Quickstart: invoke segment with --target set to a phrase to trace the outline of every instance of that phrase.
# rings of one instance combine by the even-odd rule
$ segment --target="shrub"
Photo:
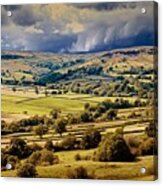
[[[59,116],[61,112],[59,109],[53,109],[50,113],[50,114],[53,119],[57,119]]]
[[[158,153],[157,150],[157,146],[156,139],[152,138],[148,138],[143,141],[142,142],[140,146],[141,155],[156,155]]]
[[[37,165],[50,165],[59,163],[59,161],[58,156],[54,155],[53,152],[49,151],[45,149],[45,150],[33,152],[29,158],[27,159],[27,163],[30,163],[36,166]]]
[[[110,110],[106,112],[105,117],[106,120],[112,120],[116,118],[117,116],[117,110],[110,109]]]
[[[37,152],[33,152],[27,160],[28,163],[32,163],[31,164],[36,166],[37,165],[40,163],[41,153],[40,151],[35,151]]]
[[[15,138],[13,138],[10,143],[10,145],[8,151],[9,154],[12,155],[16,156],[20,159],[27,158],[32,152],[32,150],[30,148],[23,139]]]
[[[128,117],[129,118],[136,118],[137,116],[136,112],[132,112]]]
[[[39,116],[35,115],[35,116],[29,118],[23,119],[22,119],[16,123],[20,123],[18,124],[23,127],[32,126],[36,126],[40,124],[44,124],[44,118],[45,120],[44,116]]]
[[[59,161],[58,156],[54,155],[53,152],[47,150],[43,150],[41,153],[41,157],[40,160],[41,164],[46,165],[50,165],[59,163]]]
[[[125,140],[130,149],[132,153],[132,154],[136,155],[140,155],[141,154],[140,150],[140,146],[142,142],[142,138],[141,140],[140,137],[133,136],[135,137],[131,136],[129,136],[125,138]]]
[[[68,124],[68,120],[64,118],[60,118],[56,120],[55,125],[55,132],[60,134],[61,137],[62,135],[63,134],[61,133],[66,132],[66,125]]]
[[[100,117],[101,115],[102,117],[102,113],[98,111],[97,110],[94,114],[94,118],[96,119]]]
[[[77,144],[76,137],[74,136],[66,136],[62,141],[60,144],[60,147],[64,150],[71,150],[75,149]]]
[[[149,126],[146,128],[146,134],[150,137],[156,137],[157,135],[156,134],[157,130],[156,125],[154,122],[150,122]]]
[[[38,143],[32,143],[34,144],[30,145],[30,148],[32,151],[33,152],[42,150],[42,148],[39,144],[38,146]]]
[[[136,99],[134,103],[135,107],[141,107],[142,105],[142,103],[140,99],[137,99],[137,101]]]
[[[54,146],[52,141],[51,140],[47,140],[45,144],[44,148],[50,151],[54,151]]]
[[[90,104],[89,103],[85,103],[84,107],[86,111],[87,110],[90,108]]]
[[[36,130],[34,130],[36,135],[40,136],[40,140],[42,137],[42,136],[48,132],[48,130],[47,126],[45,126],[41,124],[34,129]]]
[[[11,164],[11,169],[15,169],[18,163],[19,163],[19,159],[15,156],[13,156],[9,155],[7,159],[7,164]]]
[[[90,122],[94,121],[93,116],[93,114],[91,112],[87,111],[86,111],[82,113],[80,117],[81,121],[84,122]]]
[[[133,148],[138,148],[141,142],[141,140],[134,136],[135,137],[131,136],[128,136],[130,137],[126,137],[125,140],[130,147]]]
[[[134,157],[124,139],[122,134],[118,132],[115,132],[115,134],[106,134],[106,135],[100,144],[98,149],[96,153],[96,157],[95,159],[99,161],[115,161],[124,162],[133,161],[134,159]]]
[[[93,158],[89,155],[85,155],[87,156],[83,156],[82,159],[83,160],[91,160]]]
[[[80,122],[80,117],[77,115],[72,114],[68,114],[67,116],[68,120],[68,124],[79,124]]]
[[[15,168],[17,164],[18,162],[19,164],[19,159],[15,156],[10,155],[3,152],[1,152],[1,166],[2,170],[6,170],[6,166],[7,164],[11,164],[12,168],[11,166],[11,169],[15,169]]]
[[[75,160],[77,161],[81,160],[81,158],[80,154],[76,154],[74,157]]]
[[[77,167],[76,169],[69,171],[71,170],[69,170],[67,175],[69,179],[89,179],[90,177],[87,172],[87,171],[84,167],[80,166],[81,167]]]
[[[35,166],[30,163],[25,163],[21,166],[20,167],[17,171],[17,176],[20,177],[26,177],[33,178],[37,176],[37,172]]]
[[[84,149],[96,148],[100,142],[101,140],[101,135],[99,131],[94,129],[90,129],[90,131],[89,129],[83,137],[81,143],[81,148]]]
[[[7,160],[9,155],[5,153],[2,151],[1,154],[1,167],[4,168],[5,168],[7,164]]]

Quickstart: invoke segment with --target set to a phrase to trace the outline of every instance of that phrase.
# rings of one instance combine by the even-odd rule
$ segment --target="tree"
[[[96,148],[100,142],[101,140],[101,135],[99,131],[94,129],[90,129],[90,131],[89,129],[83,137],[81,143],[81,148],[84,149]]]
[[[40,140],[42,137],[42,136],[48,132],[48,127],[41,124],[39,125],[36,127],[35,126],[35,130],[34,130],[36,135],[40,136]]]
[[[90,122],[94,121],[93,114],[91,112],[87,111],[86,111],[82,113],[80,117],[82,122]]]
[[[41,155],[40,161],[42,164],[51,165],[55,163],[58,163],[59,161],[58,156],[54,155],[53,152],[49,151],[45,149],[46,150],[42,150]]]
[[[110,109],[106,114],[105,118],[106,116],[106,119],[111,120],[115,119],[117,116],[117,110]]]
[[[50,116],[54,119],[57,119],[59,116],[61,112],[59,109],[54,109],[50,112]]]
[[[145,131],[148,136],[151,137],[155,138],[157,135],[156,134],[157,130],[156,125],[153,121],[151,122],[150,123],[148,127],[146,127],[146,131]]]
[[[12,87],[12,91],[15,92],[17,91],[16,87]]]
[[[44,148],[50,151],[54,151],[54,146],[52,141],[51,140],[47,140],[45,144]]]
[[[82,159],[80,155],[81,154],[76,154],[74,157],[75,160],[78,161]]]
[[[44,93],[46,97],[47,97],[49,93],[46,89]]]
[[[18,162],[19,164],[19,160],[18,157],[10,155],[9,156],[7,160],[8,162],[6,163],[11,165],[11,169],[15,169],[17,164]]]
[[[38,175],[36,170],[35,166],[30,163],[25,163],[21,166],[20,167],[17,172],[17,176],[20,177],[26,177],[33,178],[37,176]]]
[[[87,110],[90,108],[90,104],[89,103],[85,103],[84,107],[86,111]]]
[[[35,93],[38,94],[39,94],[39,89],[36,85],[35,87],[34,90],[35,88]]]
[[[135,107],[141,107],[142,105],[142,103],[140,99],[137,99],[137,101],[136,99],[134,103]]]
[[[101,115],[102,117],[102,113],[98,111],[97,110],[94,114],[94,118],[96,119],[100,117]]]
[[[80,116],[78,115],[73,114],[69,113],[70,114],[66,114],[68,115],[66,116],[68,120],[68,124],[71,124],[69,125],[74,124],[79,124],[80,122]]]
[[[83,167],[81,166],[74,169],[75,170],[68,171],[68,174],[67,175],[69,179],[87,179],[91,178],[88,174],[87,170]]]
[[[17,164],[18,162],[19,164],[19,158],[18,160],[17,156],[10,155],[8,154],[2,149],[1,156],[1,168],[2,170],[6,170],[6,165],[9,164],[11,165],[11,169],[15,169],[15,168]]]
[[[23,139],[15,138],[13,138],[10,143],[10,145],[8,151],[9,154],[12,155],[16,156],[20,159],[27,158],[32,152],[32,150],[30,148]]]
[[[34,142],[34,143],[30,145],[30,147],[32,151],[32,152],[37,151],[43,150],[42,149],[42,148],[39,144]]]
[[[28,163],[32,163],[31,164],[36,166],[37,165],[40,163],[41,153],[40,151],[35,151],[37,152],[33,152],[27,160]]]
[[[77,142],[76,137],[71,135],[72,136],[68,136],[64,137],[64,138],[60,145],[62,149],[67,150],[72,150],[76,148],[76,146]]]
[[[60,118],[56,120],[55,125],[55,132],[60,134],[61,137],[62,135],[63,134],[61,133],[66,132],[66,126],[68,122],[68,120],[64,118]]]
[[[118,162],[116,161],[122,162],[126,162],[135,160],[134,159],[134,155],[131,153],[129,148],[125,140],[124,140],[122,132],[118,131],[120,132],[116,132],[113,134],[109,134],[111,133],[106,134],[106,135],[100,144],[100,145],[96,153],[96,157],[95,159],[99,161],[113,161]]]
[[[8,161],[7,160],[9,155],[4,152],[2,148],[1,157],[1,169],[3,168],[7,168],[6,167]]]
[[[144,140],[142,142],[140,146],[141,155],[144,155],[142,156],[147,155],[157,155],[158,153],[158,147],[157,140],[155,138],[149,137]]]

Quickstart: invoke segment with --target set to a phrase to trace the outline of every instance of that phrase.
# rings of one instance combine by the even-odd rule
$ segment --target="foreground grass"
[[[59,156],[60,162],[60,163],[55,165],[49,166],[39,166],[37,167],[38,177],[43,178],[68,178],[67,176],[69,171],[71,171],[80,166],[82,166],[87,169],[88,173],[88,174],[92,175],[94,179],[110,179],[114,180],[117,179],[138,180],[154,180],[154,174],[153,170],[154,160],[153,156],[139,157],[135,162],[127,163],[129,162],[122,163],[124,162],[97,162],[90,160],[85,160],[75,161],[74,157],[76,154],[80,154],[82,158],[83,157],[93,154],[94,150],[77,150],[75,151],[67,151],[55,153]],[[16,175],[16,171],[2,171],[2,176],[5,177],[15,177]],[[140,174],[140,167],[145,167],[148,171],[144,174]]]

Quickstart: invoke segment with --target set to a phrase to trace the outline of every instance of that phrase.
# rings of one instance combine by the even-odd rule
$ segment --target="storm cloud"
[[[154,41],[154,21],[153,10],[154,2],[137,2],[135,3],[127,2],[125,3],[100,3],[66,4],[35,5],[18,5],[2,6],[1,12],[2,22],[2,40],[1,38],[2,46],[2,50],[19,50],[40,51],[63,52],[93,52],[117,48],[141,45],[153,45]],[[12,10],[12,16],[7,18],[7,11]],[[146,13],[142,15],[141,10],[142,7],[146,8]]]

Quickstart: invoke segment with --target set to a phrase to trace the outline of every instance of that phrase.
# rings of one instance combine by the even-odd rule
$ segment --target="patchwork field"
[[[153,55],[155,51],[149,47],[124,49],[94,54],[65,55],[40,53],[33,55],[23,52],[13,54],[13,52],[3,53],[2,68],[2,85],[1,89],[2,97],[2,137],[1,141],[2,151],[2,176],[7,177],[23,176],[28,177],[70,178],[89,179],[116,179],[139,180],[153,180],[157,177],[155,172],[157,151],[154,133],[157,129],[154,120],[155,116],[154,109],[155,72],[152,65]],[[12,170],[7,170],[6,165],[8,163],[12,164]],[[146,167],[146,173],[139,173],[142,167]],[[32,172],[33,175],[27,176],[28,169]]]
[[[96,104],[105,100],[109,100],[114,101],[120,97],[105,97],[93,96],[86,94],[75,94],[73,93],[58,95],[46,97],[42,92],[38,95],[35,94],[34,91],[29,91],[25,93],[21,90],[17,91],[19,92],[14,92],[9,88],[2,89],[2,114],[22,114],[26,112],[28,116],[29,115],[40,115],[49,114],[50,112],[53,108],[57,108],[62,110],[63,114],[70,113],[79,113],[83,110],[84,104],[88,102],[93,105]],[[127,100],[130,102],[134,102],[137,98],[138,97],[121,97],[121,99]],[[143,102],[147,101],[144,99],[142,99]]]

